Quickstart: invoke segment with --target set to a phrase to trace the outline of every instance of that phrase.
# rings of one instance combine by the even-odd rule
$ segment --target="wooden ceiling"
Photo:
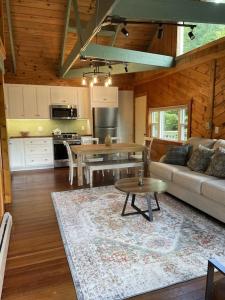
[[[13,74],[13,68],[10,48],[8,27],[5,14],[5,42],[7,54],[6,65],[6,81],[12,80],[20,82],[26,80],[32,82],[36,80],[42,82],[44,78],[48,81],[52,81],[52,79],[57,77],[60,61],[60,54],[63,35],[67,0],[10,0],[11,11],[14,39],[17,69],[16,75]],[[156,33],[156,25],[129,25],[127,28],[129,32],[129,37],[125,37],[120,31],[113,46],[129,49],[143,51],[147,51]],[[95,11],[95,1],[91,0],[78,0],[80,17],[82,22],[88,22]],[[65,58],[69,54],[76,42],[78,36],[74,33],[69,33],[67,38],[65,50]],[[105,45],[111,45],[112,41],[112,37],[103,37],[99,35],[94,38],[93,42]],[[75,25],[74,13],[71,9],[71,25]],[[84,65],[79,59],[74,66],[76,68]]]

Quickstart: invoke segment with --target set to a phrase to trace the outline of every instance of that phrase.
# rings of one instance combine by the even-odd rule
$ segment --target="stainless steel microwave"
[[[50,108],[50,113],[51,119],[60,119],[73,120],[78,118],[78,114],[77,107],[72,105],[51,105]]]

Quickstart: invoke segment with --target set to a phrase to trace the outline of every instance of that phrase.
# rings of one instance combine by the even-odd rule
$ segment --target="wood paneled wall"
[[[176,105],[191,104],[190,136],[194,136],[224,138],[225,140],[225,55],[221,58],[214,58],[212,53],[211,58],[207,62],[198,64],[195,63],[193,67],[186,68],[182,66],[182,70],[173,71],[169,70],[169,73],[166,77],[165,70],[162,76],[155,79],[153,77],[149,80],[142,83],[143,75],[140,75],[140,84],[138,84],[138,74],[136,74],[136,79],[135,94],[147,93],[148,97],[148,108],[157,107],[175,106]],[[153,148],[153,159],[159,159],[161,155],[165,152],[170,142],[155,141]],[[219,133],[215,134],[215,126],[219,127]],[[195,56],[196,54],[196,50],[194,50]]]

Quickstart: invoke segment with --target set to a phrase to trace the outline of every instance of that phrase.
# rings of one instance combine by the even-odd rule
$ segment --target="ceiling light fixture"
[[[188,33],[189,38],[192,40],[196,39],[195,38],[195,36],[193,32],[193,31],[195,27],[194,26],[190,26],[191,31],[189,32]]]
[[[129,33],[127,29],[126,28],[126,23],[124,23],[124,26],[121,30],[121,31],[127,38],[129,35]]]
[[[163,24],[159,24],[158,30],[157,33],[157,37],[158,39],[162,39],[163,37],[164,32],[163,28]]]
[[[126,74],[128,72],[128,68],[127,63],[125,63],[125,67],[124,67]]]
[[[103,79],[105,86],[109,86],[112,85],[112,78],[110,72],[104,72],[100,71],[99,66],[97,65],[93,66],[94,70],[89,72],[84,72],[83,75],[81,83],[83,85],[87,85],[88,81],[89,82],[89,86],[92,87],[96,84],[98,83]]]

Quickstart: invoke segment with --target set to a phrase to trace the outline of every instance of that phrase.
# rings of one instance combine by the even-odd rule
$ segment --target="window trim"
[[[191,123],[190,125],[191,117],[190,119],[191,113],[191,102],[192,104],[191,100],[190,103],[185,105],[172,106],[162,107],[158,107],[154,108],[154,107],[149,108],[149,115],[148,113],[149,119],[149,133],[151,137],[152,135],[152,125],[158,125],[157,128],[157,137],[153,137],[155,138],[162,141],[173,142],[181,143],[186,142],[180,138],[182,138],[182,129],[184,125],[184,123],[181,123],[181,110],[186,108],[188,116],[187,133],[187,139],[189,138],[190,134],[190,129]],[[178,116],[178,140],[169,140],[161,138],[162,134],[161,135],[162,127],[161,125],[160,127],[161,121],[161,114],[160,112],[167,111],[169,110],[177,110],[179,111]],[[155,112],[159,112],[158,118],[158,123],[154,122],[152,124],[152,113]]]

